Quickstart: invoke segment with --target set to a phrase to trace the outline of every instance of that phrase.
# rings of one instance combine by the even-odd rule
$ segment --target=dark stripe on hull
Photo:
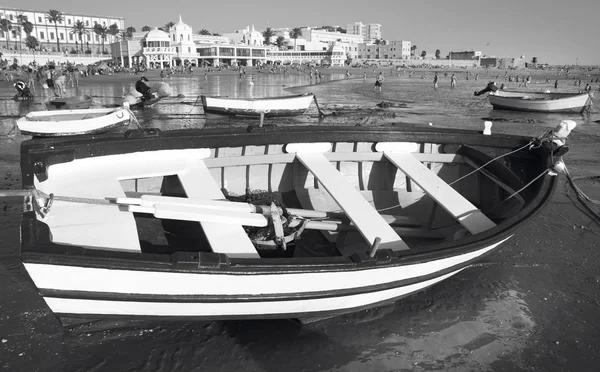
[[[219,107],[204,107],[205,113],[210,113],[215,114],[235,116],[259,117],[261,113],[254,110],[231,109]],[[265,117],[276,117],[295,116],[303,114],[308,108],[303,108],[301,109],[294,109],[270,110],[269,112],[265,113]]]
[[[269,314],[260,313],[241,315],[218,315],[186,316],[163,316],[135,315],[97,314],[61,313],[56,312],[55,315],[62,318],[106,319],[149,320],[166,320],[170,321],[183,320],[226,320],[263,319],[314,318],[322,317],[325,318],[348,314],[383,306],[391,304],[401,299],[426,290],[432,286],[438,284],[439,282],[431,285],[405,294],[381,301],[359,306],[341,309],[323,311]]]
[[[533,112],[554,113],[580,113],[584,111],[587,106],[566,109],[554,110],[540,110],[536,109],[518,108],[509,106],[505,106],[496,104],[492,104],[493,109],[505,110],[516,111]]]
[[[207,303],[252,302],[269,302],[318,299],[353,296],[395,289],[434,279],[465,268],[479,261],[486,256],[498,250],[510,240],[508,240],[487,252],[470,260],[427,275],[374,285],[361,287],[316,292],[250,295],[169,295],[163,294],[155,295],[128,293],[101,292],[45,289],[40,287],[40,293],[45,297],[93,300],[120,301],[147,302],[192,303],[196,302]]]

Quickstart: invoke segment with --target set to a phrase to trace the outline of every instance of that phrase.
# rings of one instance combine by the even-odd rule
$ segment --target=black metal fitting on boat
[[[161,130],[157,128],[143,128],[143,132],[138,129],[134,130],[127,130],[124,134],[124,138],[129,139],[147,138],[150,137],[159,137],[161,134]]]

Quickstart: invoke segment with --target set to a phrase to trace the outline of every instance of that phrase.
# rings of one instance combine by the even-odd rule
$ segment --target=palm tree
[[[106,37],[108,33],[108,29],[106,26],[96,23],[93,28],[94,33],[95,33],[101,37],[102,41],[102,51],[103,55],[105,53],[104,44]]]
[[[149,26],[146,25],[142,27],[141,31],[143,32],[147,32],[151,30],[152,28]]]
[[[279,36],[276,40],[275,44],[276,44],[279,49],[281,49],[285,42],[285,38],[283,36]]]
[[[55,24],[56,37],[57,47],[57,51],[61,52],[60,51],[60,47],[58,31],[57,24],[62,22],[64,20],[63,13],[57,10],[52,9],[47,12],[45,16],[47,21]]]
[[[7,19],[5,18],[0,20],[0,30],[3,31],[6,35],[6,48],[9,49],[10,32],[12,29],[12,23]]]
[[[40,46],[39,42],[36,38],[36,37],[30,35],[26,38],[25,42],[25,46],[29,49],[33,51],[33,52],[35,56],[35,50]]]
[[[137,32],[135,31],[137,30],[133,27],[131,26],[127,28],[125,32],[125,36],[127,39],[131,39],[133,37],[133,33]]]
[[[410,51],[411,49],[411,57],[414,57],[415,53],[416,53],[417,45],[412,45]]]
[[[267,45],[271,45],[271,37],[275,36],[274,35],[274,31],[269,27],[268,27],[262,32],[262,36],[264,37],[264,44]]]
[[[120,31],[118,26],[115,22],[114,24],[110,25],[108,29],[108,34],[112,35],[116,38],[118,38],[120,35]]]
[[[437,49],[435,53],[435,57],[436,59],[440,59],[441,52],[440,49]]]
[[[24,21],[22,24],[23,30],[27,36],[31,36],[30,35],[33,31],[34,27],[32,23],[28,21]]]
[[[76,38],[76,48],[78,44],[78,40],[82,41],[82,36],[85,35],[89,35],[89,31],[87,30],[83,21],[79,20],[74,23],[70,32],[70,34],[74,34],[78,35],[78,38]],[[83,54],[83,42],[81,45],[81,50]]]
[[[175,25],[175,23],[171,21],[167,22],[163,28],[162,28],[164,32],[169,32],[171,28]]]
[[[197,33],[200,35],[211,35],[211,33],[206,29],[202,29]]]
[[[302,37],[302,32],[300,28],[293,28],[290,32],[290,38],[292,38],[295,40],[294,45],[294,50],[296,50],[296,46],[297,40],[301,35]]]
[[[421,57],[424,58],[425,58],[427,53],[424,49],[421,53]]]

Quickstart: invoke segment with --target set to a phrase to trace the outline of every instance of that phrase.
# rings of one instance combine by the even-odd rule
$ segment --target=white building
[[[368,43],[374,40],[378,39],[382,39],[381,24],[372,23],[368,24],[364,24],[361,22],[356,22],[351,24],[347,24],[346,28],[347,30],[347,34],[358,35],[363,36],[363,42]]]
[[[191,60],[197,58],[196,45],[192,36],[192,28],[183,22],[180,15],[178,22],[168,31],[171,39],[171,44],[170,46],[175,48],[175,53],[173,56],[176,65],[185,64],[185,60],[191,63]]]
[[[410,41],[391,41],[385,40],[378,44],[368,44],[364,43],[359,45],[358,50],[358,58],[363,59],[409,59],[412,45]]]
[[[264,43],[264,38],[261,32],[255,30],[254,25],[250,26],[252,27],[248,26],[245,29],[237,30],[233,33],[226,33],[222,35],[228,38],[232,44],[242,44],[254,46],[262,46]]]
[[[57,40],[60,45],[60,51],[65,52],[88,51],[92,53],[102,53],[103,38],[93,32],[93,28],[96,23],[109,27],[113,24],[117,25],[120,31],[125,30],[124,18],[120,17],[89,15],[63,12],[63,21],[56,24],[47,21],[46,16],[47,11],[0,7],[0,19],[8,19],[12,24],[13,29],[8,35],[0,30],[0,48],[5,48],[7,39],[9,37],[9,49],[19,49],[19,42],[24,50],[26,36],[23,32],[19,37],[21,27],[17,16],[22,15],[25,20],[32,23],[33,29],[31,36],[36,37],[40,44],[40,50],[57,51]],[[87,34],[80,36],[72,32],[75,21],[82,21],[86,27]],[[117,40],[114,35],[107,35],[104,44],[108,51],[111,43]]]

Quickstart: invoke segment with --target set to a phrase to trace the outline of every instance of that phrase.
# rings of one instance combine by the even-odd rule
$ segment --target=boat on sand
[[[220,319],[328,317],[378,306],[421,291],[458,273],[505,245],[545,208],[554,191],[566,136],[576,123],[567,122],[537,138],[415,126],[375,127],[326,127],[322,126],[225,128],[135,132],[102,136],[35,139],[21,143],[23,189],[27,191],[21,229],[21,260],[50,309],[60,317],[107,318]]]
[[[593,98],[593,92],[575,93],[537,92],[516,92],[501,90],[489,93],[488,98],[491,105],[496,109],[538,112],[552,113],[557,112],[569,112],[582,113],[591,106]]]
[[[205,113],[211,113],[236,116],[248,116],[257,117],[262,114],[266,117],[289,116],[293,116],[300,115],[307,111],[314,98],[313,93],[306,93],[297,95],[257,98],[235,98],[216,96],[201,96],[202,103]]]
[[[73,110],[47,111],[34,111],[29,113],[25,116],[18,119],[16,123],[22,134],[42,137],[65,136],[102,133],[120,127],[129,125],[131,116],[129,110],[123,106],[116,108],[85,109]]]

